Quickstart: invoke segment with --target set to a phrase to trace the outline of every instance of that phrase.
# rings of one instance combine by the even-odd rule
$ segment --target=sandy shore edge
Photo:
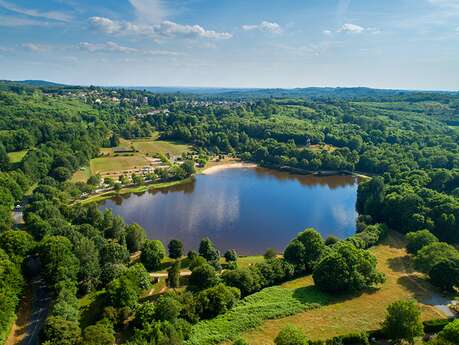
[[[229,163],[221,164],[204,169],[201,173],[205,175],[208,175],[216,173],[220,171],[228,169],[243,168],[255,168],[258,166],[257,165],[253,163],[235,162],[233,163]]]

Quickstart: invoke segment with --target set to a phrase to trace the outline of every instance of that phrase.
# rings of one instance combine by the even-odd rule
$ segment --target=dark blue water
[[[281,251],[295,235],[307,227],[314,227],[321,232],[324,238],[330,235],[346,238],[354,233],[357,214],[355,210],[356,196],[358,183],[357,178],[348,176],[316,177],[310,176],[301,176],[259,168],[225,169],[210,175],[197,175],[194,182],[158,191],[148,192],[141,195],[129,195],[105,201],[99,209],[111,208],[115,214],[121,215],[127,223],[137,223],[144,227],[150,239],[161,239],[166,245],[172,238],[183,240],[186,249],[196,249],[201,239],[207,236],[213,241],[221,251],[232,248],[245,255],[263,253],[268,248],[273,247]]]

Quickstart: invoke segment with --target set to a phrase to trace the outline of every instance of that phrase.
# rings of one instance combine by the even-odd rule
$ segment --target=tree
[[[96,288],[100,281],[101,270],[100,266],[99,257],[99,252],[96,247],[93,241],[87,238],[83,237],[78,240],[74,247],[74,252],[80,263],[80,269],[78,275],[78,280],[81,286],[85,292],[90,292]]]
[[[314,228],[309,228],[299,234],[296,238],[290,242],[284,252],[284,256],[287,261],[297,267],[298,270],[304,270],[311,271],[317,263],[325,249],[325,244],[320,234]]]
[[[127,227],[126,232],[126,243],[128,250],[132,253],[142,250],[142,249],[147,237],[145,231],[140,225],[136,224],[132,224]]]
[[[208,319],[213,318],[220,314],[224,313],[233,307],[240,297],[240,291],[236,288],[232,287],[228,287],[221,283],[213,287],[209,288],[198,293],[196,297],[196,302],[200,317],[204,319]]]
[[[429,273],[434,266],[442,261],[453,260],[459,260],[459,252],[454,247],[443,242],[435,242],[425,246],[418,251],[414,259],[415,267],[422,272]]]
[[[406,246],[408,253],[415,254],[421,249],[425,246],[435,242],[439,241],[437,237],[427,230],[422,230],[414,232],[410,232],[406,234],[407,245]]]
[[[177,261],[173,263],[173,264],[168,270],[168,276],[167,280],[169,288],[178,288],[180,284],[180,270],[181,266],[179,261]]]
[[[277,345],[308,345],[309,343],[308,339],[306,337],[301,330],[300,331],[297,327],[291,325],[284,327],[279,333],[273,342]]]
[[[334,246],[333,250],[320,261],[313,272],[314,282],[321,291],[332,292],[359,291],[385,281],[384,274],[376,271],[376,258],[369,252],[362,249],[358,249],[351,244],[342,242]]]
[[[229,249],[231,250],[226,251],[224,255],[225,259],[228,263],[231,262],[236,262],[238,257],[237,251],[233,249]]]
[[[76,281],[79,270],[80,269],[78,260],[72,252],[72,244],[66,237],[58,236],[48,236],[39,244],[39,251],[45,276],[48,282],[53,285],[60,281],[66,280],[71,281]]]
[[[313,228],[308,228],[297,236],[297,239],[303,244],[304,248],[304,256],[303,260],[307,270],[312,270],[317,263],[320,259],[323,252],[325,248],[325,244],[321,235],[318,231]]]
[[[203,257],[209,262],[217,261],[220,257],[220,253],[215,247],[211,240],[209,238],[205,238],[200,242],[199,251],[199,255]]]
[[[429,273],[430,280],[434,285],[439,287],[445,290],[454,291],[454,287],[459,287],[459,259],[454,260],[447,260],[441,261],[433,266]]]
[[[183,256],[183,244],[180,240],[172,239],[169,243],[168,245],[169,257],[173,259],[177,259]]]
[[[439,332],[438,337],[439,339],[444,340],[451,343],[451,345],[457,343],[457,342],[459,338],[459,319],[456,319],[445,326],[442,331]]]
[[[20,264],[25,257],[35,246],[35,242],[30,234],[24,231],[13,230],[9,230],[0,234],[0,247],[7,253],[11,260],[16,263]]]
[[[58,316],[50,316],[47,320],[44,329],[44,335],[51,345],[75,345],[79,343],[81,332],[78,321],[70,321]]]
[[[141,253],[140,260],[144,265],[147,270],[151,271],[158,270],[160,267],[162,259],[165,257],[165,249],[161,241],[157,240],[146,240],[143,249]]]
[[[180,314],[182,307],[179,301],[171,295],[161,295],[157,300],[155,306],[155,319],[159,321],[167,321],[172,322],[176,321]]]
[[[87,345],[110,345],[115,343],[115,339],[114,332],[112,324],[108,320],[104,319],[104,320],[98,322],[94,325],[89,326],[84,329],[83,334],[83,343]]]
[[[264,259],[266,260],[270,260],[276,258],[277,254],[276,250],[274,248],[271,248],[267,249],[264,255]]]
[[[404,340],[413,345],[415,338],[424,334],[422,322],[420,318],[421,313],[417,305],[414,301],[402,301],[397,301],[389,305],[386,318],[382,325],[384,334],[391,339]]]
[[[107,242],[104,246],[101,251],[101,261],[105,264],[123,264],[129,262],[129,253],[127,249],[123,246],[118,243],[114,242]]]
[[[212,266],[208,264],[204,264],[194,268],[190,277],[189,282],[192,287],[197,290],[201,290],[209,288],[216,285],[218,282],[218,278],[216,274],[215,270]]]

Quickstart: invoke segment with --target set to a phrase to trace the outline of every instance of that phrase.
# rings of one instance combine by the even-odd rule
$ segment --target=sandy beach
[[[253,168],[257,167],[257,165],[253,163],[236,162],[232,162],[230,163],[226,163],[213,166],[209,167],[202,171],[202,174],[208,175],[213,174],[226,169],[243,168]]]

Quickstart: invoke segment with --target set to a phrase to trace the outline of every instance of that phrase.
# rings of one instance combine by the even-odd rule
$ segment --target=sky
[[[136,86],[250,87],[283,88],[318,86],[361,86],[387,88],[441,90],[459,90],[459,0],[32,0],[0,0],[0,79],[40,79],[80,85]]]

